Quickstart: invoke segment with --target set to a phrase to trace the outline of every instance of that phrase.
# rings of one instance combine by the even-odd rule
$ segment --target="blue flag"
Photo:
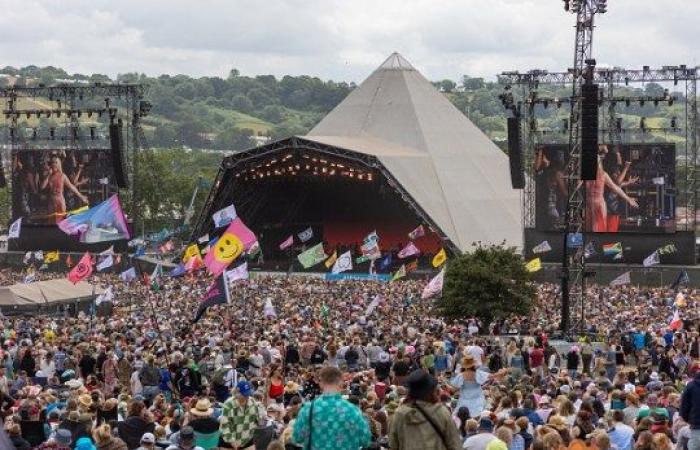
[[[689,278],[687,273],[686,270],[681,270],[676,279],[670,287],[672,289],[676,290],[680,287],[687,284],[689,282]]]
[[[392,255],[389,251],[386,256],[379,261],[378,268],[379,270],[384,271],[388,270],[391,267],[392,263]]]
[[[184,265],[185,264],[180,263],[174,268],[169,272],[169,276],[172,277],[179,277],[185,274],[186,273],[186,269]]]

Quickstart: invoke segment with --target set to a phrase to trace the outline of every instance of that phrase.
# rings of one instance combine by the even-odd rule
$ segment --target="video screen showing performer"
[[[599,145],[597,175],[596,181],[585,181],[585,199],[586,203],[585,232],[626,232],[671,233],[676,231],[675,144],[625,144],[620,146]],[[568,145],[545,145],[537,148],[534,157],[534,165],[536,185],[536,225],[539,230],[550,231],[561,230],[564,225],[567,197],[566,170]]]
[[[67,212],[98,203],[104,200],[108,194],[106,185],[113,174],[110,151],[105,149],[68,149],[64,150],[14,150],[12,154],[13,170],[13,217],[23,217],[24,223],[35,224],[55,224],[64,218]]]

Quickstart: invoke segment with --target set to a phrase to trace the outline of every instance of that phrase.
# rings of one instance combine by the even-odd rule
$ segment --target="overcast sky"
[[[430,79],[460,78],[462,74],[491,78],[503,70],[541,68],[561,70],[573,65],[573,16],[565,13],[560,0],[43,0],[0,0],[0,66],[54,65],[72,72],[116,74],[130,72],[225,76],[232,67],[246,75],[267,74],[308,74],[334,80],[361,81],[394,50],[399,51]],[[593,47],[599,64],[633,67],[683,64],[700,65],[699,26],[700,0],[609,0],[609,12],[599,18]]]

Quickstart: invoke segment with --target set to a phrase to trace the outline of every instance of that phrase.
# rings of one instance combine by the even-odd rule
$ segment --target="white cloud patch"
[[[491,78],[502,70],[540,68],[559,71],[572,65],[574,16],[565,13],[559,2],[548,0],[287,0],[203,0],[196,2],[181,0],[0,0],[0,52],[2,65],[54,65],[72,72],[110,74],[133,72],[224,76],[234,67],[246,74],[311,74],[326,79],[360,81],[391,52],[397,49],[430,79],[458,78],[463,74]],[[609,13],[599,18],[594,43],[596,58],[605,64],[631,67],[698,63],[695,18],[700,15],[700,2],[683,0],[618,0],[610,2]]]

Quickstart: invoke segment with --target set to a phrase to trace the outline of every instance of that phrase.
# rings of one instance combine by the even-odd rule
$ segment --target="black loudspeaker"
[[[581,180],[595,180],[597,175],[598,157],[598,123],[599,121],[598,84],[582,84],[582,91],[581,124]]]
[[[115,123],[111,123],[109,127],[109,133],[113,166],[117,186],[121,188],[126,188],[128,184],[124,170],[123,153],[122,124],[122,120],[120,119]]]
[[[525,186],[525,182],[522,159],[521,136],[520,118],[516,117],[511,117],[507,119],[508,146],[508,150],[510,166],[511,181],[513,189],[523,189]]]

